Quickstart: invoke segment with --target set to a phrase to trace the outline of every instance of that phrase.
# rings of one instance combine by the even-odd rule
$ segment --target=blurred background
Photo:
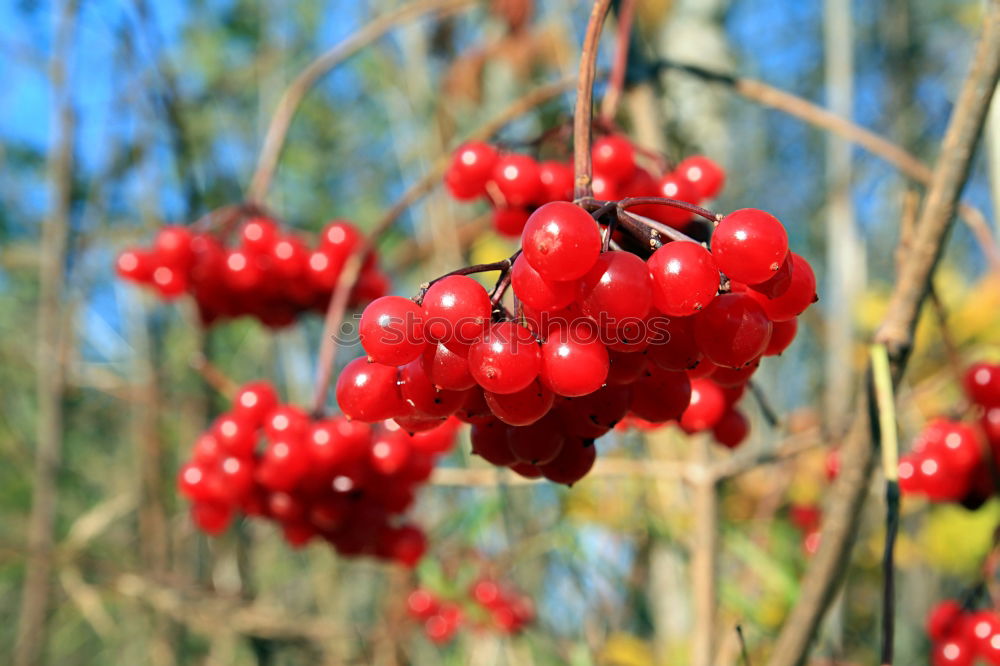
[[[615,432],[597,442],[604,460],[656,460],[660,467],[592,475],[570,490],[549,484],[512,484],[470,458],[466,432],[408,514],[429,533],[429,553],[415,570],[338,557],[322,542],[292,550],[270,524],[243,521],[215,539],[195,531],[175,488],[175,475],[195,439],[226,403],[191,366],[200,353],[237,382],[271,377],[289,402],[308,403],[322,324],[315,316],[275,333],[246,318],[202,331],[189,301],[169,305],[114,277],[114,257],[124,246],[149,242],[159,225],[186,222],[244,198],[270,118],[284,89],[310,60],[401,3],[387,1],[115,0],[0,2],[0,294],[0,660],[13,659],[28,588],[41,593],[44,622],[20,640],[38,648],[22,664],[600,664],[627,666],[690,663],[698,595],[708,589],[691,568],[714,568],[719,609],[709,636],[719,664],[740,664],[739,624],[752,660],[763,659],[793,601],[809,555],[813,516],[827,488],[827,453],[848,418],[869,333],[884,311],[900,224],[919,188],[896,167],[809,124],[690,74],[660,66],[665,59],[757,79],[834,110],[932,164],[985,11],[981,0],[790,1],[738,0],[637,0],[628,81],[618,120],[636,142],[676,160],[700,152],[724,165],[728,182],[714,209],[763,208],[785,222],[793,247],[816,267],[822,301],[803,318],[797,342],[755,376],[781,421],[771,426],[750,401],[751,437],[738,453],[714,449],[677,431]],[[366,229],[460,142],[527,92],[575,74],[590,3],[496,0],[461,3],[405,21],[320,79],[295,116],[266,202],[286,223],[308,235],[343,217]],[[979,236],[958,223],[936,282],[949,335],[930,314],[921,325],[913,364],[899,396],[903,441],[959,400],[952,361],[995,356],[1000,298],[982,233],[995,227],[1000,121],[987,130],[963,199],[986,217]],[[906,500],[899,546],[898,664],[927,663],[926,612],[934,602],[975,587],[1000,514],[994,501],[975,511]],[[454,203],[438,188],[409,208],[379,248],[396,293],[411,295],[421,282],[462,265],[507,257],[515,246],[491,232],[483,205]],[[869,664],[876,661],[882,521],[881,490],[874,490],[846,586],[825,624],[814,663]],[[399,610],[417,586],[451,598],[486,574],[530,596],[538,618],[517,636],[469,627],[439,646]],[[793,437],[821,445],[791,459],[734,475],[707,492],[684,481],[673,463],[757,456]],[[497,138],[520,143],[569,118],[574,97],[569,88],[507,124]],[[615,43],[613,14],[600,47],[599,68],[609,68]],[[36,553],[25,545],[34,504],[35,520]]]

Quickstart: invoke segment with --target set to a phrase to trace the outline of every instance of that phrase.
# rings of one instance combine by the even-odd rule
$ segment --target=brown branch
[[[744,98],[795,117],[811,125],[831,132],[859,146],[889,163],[909,178],[926,186],[932,184],[932,169],[909,152],[885,138],[842,117],[816,104],[757,80],[723,74],[692,65],[661,60],[662,67],[678,70],[728,87]],[[967,203],[958,203],[958,209],[963,221],[974,235],[994,270],[1000,270],[1000,250],[984,214],[977,208]]]
[[[593,5],[582,48],[580,61],[573,129],[574,149],[574,174],[575,178],[574,199],[578,199],[592,196],[592,170],[591,147],[593,116],[593,87],[596,74],[596,61],[599,41],[603,25],[611,4],[611,0],[595,0]]]
[[[202,352],[197,352],[191,357],[189,364],[191,368],[198,372],[206,383],[231,402],[239,389],[238,383],[227,375]]]
[[[247,201],[261,202],[265,197],[276,168],[290,124],[303,98],[319,80],[337,65],[408,20],[433,12],[452,12],[474,4],[474,0],[417,0],[378,17],[318,57],[297,75],[282,95],[269,125],[257,164],[246,195]]]
[[[602,100],[600,116],[603,121],[610,123],[614,120],[624,87],[632,34],[632,29],[635,7],[635,0],[621,0],[617,12],[617,25],[615,51],[607,89]]]
[[[954,109],[918,220],[912,234],[911,246],[890,299],[888,311],[874,339],[888,347],[894,386],[900,381],[911,347],[915,326],[956,209],[959,195],[969,172],[974,147],[980,134],[1000,70],[1000,1],[991,0],[981,36],[968,74]],[[791,666],[803,663],[825,613],[842,581],[859,523],[876,457],[870,438],[866,400],[861,395],[855,420],[841,450],[842,467],[824,514],[819,549],[811,561],[803,579],[799,597],[780,634],[769,662],[770,666]]]
[[[27,531],[27,559],[13,660],[14,666],[31,666],[42,662],[47,635],[50,588],[54,562],[53,548],[64,419],[65,359],[70,339],[62,297],[64,287],[73,187],[75,117],[66,67],[70,61],[78,8],[76,0],[65,0],[58,11],[49,70],[53,102],[52,117],[52,141],[47,160],[47,175],[52,197],[52,209],[42,224],[39,269],[40,292],[37,319],[37,440],[32,488],[32,502]]]

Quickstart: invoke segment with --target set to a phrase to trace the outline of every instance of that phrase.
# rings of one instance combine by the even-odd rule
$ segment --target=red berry
[[[646,372],[648,376],[641,379],[633,386],[630,409],[633,414],[644,420],[656,423],[660,423],[679,418],[691,401],[691,382],[686,373],[669,371],[651,368]]]
[[[215,503],[199,502],[191,505],[191,517],[196,526],[204,532],[208,534],[215,535],[222,533],[228,526],[231,521],[233,514],[232,510],[224,505]]]
[[[385,476],[390,476],[396,474],[405,467],[411,454],[410,437],[401,431],[383,431],[378,433],[371,443],[369,460],[371,466],[376,472]]]
[[[543,475],[541,470],[538,466],[524,462],[519,462],[509,466],[509,468],[514,472],[520,476],[527,479],[537,479],[542,478]]]
[[[531,308],[540,312],[550,312],[564,308],[574,301],[578,294],[579,283],[575,281],[552,281],[544,279],[528,262],[523,253],[515,259],[511,271],[511,285],[516,296],[525,304]]]
[[[360,245],[362,238],[357,229],[349,222],[342,220],[334,220],[327,224],[320,236],[320,249],[343,261],[350,254]]]
[[[151,252],[141,249],[133,248],[121,251],[116,261],[116,273],[124,279],[140,283],[150,282],[156,262]]]
[[[453,155],[446,179],[449,189],[456,199],[462,200],[473,199],[485,193],[485,187],[492,174],[498,157],[496,149],[490,144],[480,141],[470,141],[459,147]]]
[[[439,343],[440,344],[427,344],[420,358],[425,373],[435,387],[455,391],[462,391],[472,388],[476,383],[469,370],[467,358],[453,351]]]
[[[424,317],[423,324],[423,332],[428,339],[442,342],[448,347],[467,346],[478,340],[489,326],[492,308],[490,297],[483,286],[473,279],[466,276],[455,275],[445,277],[432,284],[425,293],[422,304]]]
[[[375,422],[391,418],[404,412],[406,406],[402,399],[397,383],[398,371],[396,367],[373,363],[362,357],[351,361],[339,375],[336,387],[336,399],[344,415],[349,418],[367,422]]]
[[[543,194],[544,190],[540,177],[538,165],[533,158],[523,155],[506,155],[497,159],[494,165],[492,175],[498,189],[503,196],[506,204],[510,206],[525,206],[538,202]]]
[[[569,202],[550,202],[540,207],[530,215],[522,234],[522,246],[524,255],[530,265],[546,280],[559,281],[575,280],[582,277],[592,268],[601,252],[602,238],[598,223],[583,209]]]
[[[220,415],[213,424],[212,433],[222,450],[232,455],[240,457],[250,457],[254,452],[257,440],[257,423],[233,413]]]
[[[223,279],[226,285],[233,290],[246,292],[259,288],[264,283],[264,274],[254,257],[241,250],[231,250],[225,253],[223,272]]]
[[[985,407],[995,407],[1000,406],[1000,365],[983,362],[978,362],[971,365],[966,371],[963,378],[964,388],[970,400]]]
[[[716,441],[730,449],[734,449],[738,447],[746,437],[749,431],[749,423],[744,415],[738,410],[730,407],[726,410],[712,429]]]
[[[310,461],[308,452],[304,445],[303,440],[293,437],[283,437],[269,441],[257,470],[257,480],[268,489],[278,491],[292,491],[309,471]]]
[[[500,206],[493,210],[493,224],[496,231],[501,235],[512,238],[520,238],[531,211],[526,208],[522,207]]]
[[[252,252],[263,254],[269,254],[279,234],[278,225],[271,219],[264,217],[254,217],[245,222],[240,230],[240,236],[243,248]]]
[[[163,265],[155,267],[152,273],[152,282],[157,291],[164,299],[171,300],[176,298],[184,294],[187,288],[187,280],[184,273],[179,269],[174,268]]]
[[[964,639],[956,638],[952,638],[944,641],[935,643],[931,652],[931,662],[932,666],[970,666],[974,663],[975,653],[971,646]]]
[[[596,459],[596,448],[592,439],[568,438],[556,457],[547,463],[538,466],[542,473],[549,481],[570,486],[585,477],[592,468]]]
[[[792,282],[785,292],[774,298],[770,298],[758,292],[751,290],[746,293],[761,304],[767,317],[775,322],[790,320],[797,316],[817,300],[815,276],[809,263],[793,251],[790,255],[792,262]]]
[[[793,341],[796,335],[798,326],[798,321],[796,317],[785,321],[773,322],[772,327],[772,333],[766,348],[763,353],[764,356],[770,356],[779,355],[787,349]]]
[[[545,190],[545,200],[550,201],[569,201],[573,199],[574,179],[573,169],[570,165],[548,160],[539,164],[539,177]]]
[[[208,480],[205,466],[195,463],[187,463],[180,468],[177,478],[177,487],[179,492],[193,502],[200,502],[216,500],[214,489]]]
[[[639,379],[645,371],[647,366],[647,357],[645,353],[623,352],[609,349],[609,370],[607,380],[607,385],[630,385]]]
[[[484,392],[486,402],[494,415],[500,420],[509,425],[516,426],[528,425],[537,421],[547,414],[552,406],[555,398],[554,393],[536,379],[524,389],[515,393],[505,394],[496,394],[488,391]]]
[[[697,313],[709,305],[715,297],[719,286],[719,273],[711,254],[699,244],[685,241],[675,241],[666,244],[654,252],[647,261],[652,281],[654,305],[665,314],[673,316],[687,316]]]
[[[691,397],[689,405],[684,411],[679,421],[682,428],[689,433],[711,429],[720,422],[727,408],[726,399],[721,389],[709,379],[693,379],[691,383]]]
[[[702,353],[695,339],[693,328],[694,317],[668,317],[658,316],[650,318],[649,324],[653,332],[647,352],[649,360],[662,369],[678,371],[692,369],[698,366],[702,358]]]
[[[630,141],[622,135],[611,135],[600,138],[593,143],[592,156],[593,169],[611,178],[617,182],[622,182],[630,177],[635,168],[635,151]]]
[[[608,351],[593,327],[577,324],[565,326],[551,333],[546,341],[541,345],[542,363],[540,378],[545,385],[558,395],[571,397],[587,395],[599,389],[605,382],[609,368]]]
[[[194,252],[191,246],[192,234],[189,229],[179,226],[165,226],[158,232],[154,241],[153,250],[158,260],[164,264],[183,273],[189,269],[194,259]]]
[[[699,199],[697,190],[688,183],[674,174],[667,174],[655,184],[654,196],[692,203],[696,203]],[[679,229],[691,220],[692,215],[689,211],[669,205],[659,204],[640,207],[637,211],[664,223]]]
[[[715,197],[722,187],[725,179],[724,171],[712,160],[704,156],[696,155],[683,159],[674,172],[696,187],[699,199],[707,199]]]
[[[472,375],[483,389],[500,394],[513,393],[525,388],[537,377],[541,368],[541,355],[537,341],[528,329],[513,322],[501,322],[492,325],[483,339],[471,346],[468,355],[469,368]]]
[[[441,418],[449,416],[462,406],[465,397],[463,392],[437,388],[425,372],[421,359],[419,358],[401,367],[399,371],[399,387],[403,399],[418,411],[427,416]]]
[[[242,420],[252,424],[256,427],[262,426],[266,416],[278,405],[278,396],[272,384],[266,381],[254,381],[243,385],[237,393],[233,401],[232,408],[233,415]]]
[[[762,283],[748,285],[748,288],[758,292],[769,298],[776,298],[787,291],[792,282],[793,263],[789,252],[778,271],[770,278]]]
[[[732,293],[719,296],[693,320],[693,330],[699,346],[706,357],[717,365],[733,368],[740,368],[754,361],[765,351],[772,332],[772,324],[758,303],[745,294]]]
[[[478,455],[487,461],[498,466],[507,466],[517,462],[517,458],[510,449],[507,440],[507,432],[510,427],[499,421],[495,419],[482,423],[475,424],[471,429],[470,436],[472,454]]]
[[[561,420],[557,414],[552,413],[530,425],[518,427],[508,427],[507,432],[507,443],[511,451],[519,461],[536,465],[540,465],[550,462],[557,456],[565,441],[564,429]]]
[[[384,296],[370,303],[363,312],[359,324],[359,332],[361,344],[372,361],[386,365],[401,365],[418,358],[425,345],[422,322],[423,314],[421,308],[408,299],[397,296]]]
[[[435,614],[438,609],[440,604],[434,595],[426,589],[417,589],[410,593],[407,599],[407,609],[410,615],[417,619],[425,619]]]
[[[289,405],[283,405],[275,408],[269,412],[264,421],[263,427],[267,436],[273,440],[284,438],[302,438],[306,433],[310,424],[308,414],[300,407]]]
[[[309,252],[300,240],[294,236],[288,235],[278,239],[272,247],[269,255],[271,269],[280,277],[289,280],[297,279],[305,273],[309,257]]]
[[[622,251],[610,251],[601,254],[594,265],[581,281],[581,297],[582,312],[596,321],[616,329],[628,320],[644,320],[649,313],[652,299],[652,283],[646,263],[636,255]]]
[[[786,231],[780,221],[772,215],[760,210],[747,208],[730,213],[719,222],[712,236],[711,246],[718,268],[730,278],[748,284],[759,284],[771,279],[780,269],[788,254],[788,240]]]
[[[607,432],[627,415],[631,400],[632,392],[630,387],[610,384],[588,395],[559,401],[559,409],[568,434],[584,438],[598,438]]]

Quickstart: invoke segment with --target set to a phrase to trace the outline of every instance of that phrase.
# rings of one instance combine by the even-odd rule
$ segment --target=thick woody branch
[[[876,341],[886,345],[889,353],[893,386],[897,385],[905,369],[917,320],[956,210],[959,195],[969,172],[974,147],[980,134],[1000,70],[1000,1],[991,0],[975,55],[952,115],[919,217],[883,322],[876,335]],[[858,415],[841,449],[843,465],[824,514],[819,550],[812,559],[804,577],[799,598],[780,634],[769,662],[770,666],[791,666],[803,663],[825,613],[843,579],[876,458],[876,452],[871,441],[865,397],[858,400]]]

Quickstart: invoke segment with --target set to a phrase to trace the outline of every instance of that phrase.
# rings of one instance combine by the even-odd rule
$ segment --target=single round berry
[[[165,265],[183,272],[190,268],[194,258],[194,252],[191,246],[192,234],[190,230],[181,226],[165,226],[157,233],[153,247],[156,257]]]
[[[320,249],[325,251],[343,260],[357,248],[362,243],[362,237],[359,231],[349,222],[342,220],[334,220],[327,224],[320,236]]]
[[[592,268],[601,252],[602,238],[598,223],[583,209],[569,202],[550,202],[540,207],[532,213],[525,225],[521,241],[524,255],[530,265],[546,280],[557,281],[575,280],[581,278]]]
[[[665,370],[686,371],[697,367],[702,360],[702,353],[697,343],[693,328],[694,317],[672,317],[654,316],[647,321],[651,332],[647,356],[652,363]]]
[[[631,400],[632,392],[630,387],[610,384],[590,394],[560,401],[559,409],[568,434],[584,438],[596,438],[602,436],[623,419],[628,412]]]
[[[467,346],[478,340],[489,326],[492,307],[489,295],[481,284],[468,276],[452,275],[443,278],[432,284],[425,293],[422,304],[424,317],[423,322],[423,332],[428,339],[442,342],[448,347]]]
[[[788,240],[786,231],[778,219],[764,211],[747,208],[730,213],[719,222],[712,236],[711,246],[718,268],[730,278],[748,284],[757,284],[765,282],[776,275],[788,255]]]
[[[772,324],[756,301],[744,293],[731,293],[719,296],[702,312],[694,318],[693,331],[699,346],[706,357],[717,365],[732,368],[741,368],[756,359],[765,351],[772,332]]]
[[[517,462],[517,458],[510,449],[507,438],[507,431],[511,427],[491,417],[491,420],[473,425],[470,432],[471,449],[472,453],[497,466],[507,466]]]
[[[964,388],[970,400],[985,407],[995,407],[1000,406],[1000,364],[978,362],[971,365],[966,371],[963,377]]]
[[[815,276],[809,263],[793,251],[790,255],[792,262],[792,279],[788,289],[779,296],[772,298],[753,290],[746,292],[761,304],[767,317],[774,322],[790,320],[799,315],[813,303],[817,301]]]
[[[149,282],[157,264],[156,260],[151,252],[138,248],[131,248],[121,252],[116,261],[116,273],[124,279],[140,283]]]
[[[501,394],[514,393],[527,387],[538,375],[541,368],[541,355],[537,341],[528,329],[513,322],[501,322],[492,325],[483,339],[471,346],[468,355],[469,370],[479,385],[485,390]]]
[[[660,423],[679,418],[690,403],[692,393],[691,382],[686,373],[661,370],[657,368],[648,368],[644,377],[633,386],[630,410],[637,417],[655,423]]]
[[[455,391],[463,391],[471,388],[477,384],[469,370],[467,358],[440,344],[428,344],[422,353],[421,360],[425,372],[433,385],[439,388]]]
[[[473,199],[484,194],[487,182],[491,176],[498,158],[496,149],[490,144],[480,141],[470,141],[459,147],[453,155],[452,161],[446,174],[445,181],[450,191],[456,199],[463,200]]]
[[[531,308],[540,312],[549,312],[564,308],[574,301],[578,294],[579,283],[575,281],[553,281],[544,279],[528,262],[523,252],[515,260],[511,269],[511,285],[517,298]]]
[[[508,427],[507,432],[507,443],[511,451],[519,461],[533,465],[542,465],[555,459],[563,446],[566,439],[563,426],[561,420],[556,413],[550,414],[530,425],[519,427]]]
[[[511,426],[524,426],[536,422],[548,413],[552,406],[555,399],[554,393],[539,381],[535,380],[524,389],[511,394],[497,394],[486,391],[484,395],[491,411],[498,419]]]
[[[696,189],[699,199],[709,199],[715,197],[724,184],[725,174],[721,167],[708,157],[697,155],[683,159],[674,172],[689,183]]]
[[[617,182],[621,182],[629,178],[635,169],[635,150],[632,144],[626,137],[619,135],[609,135],[598,139],[594,142],[592,150],[593,170],[611,178]]]
[[[557,456],[549,462],[538,466],[546,479],[553,482],[571,486],[586,476],[592,468],[596,459],[596,448],[592,439],[574,438],[568,438],[564,443]]]
[[[574,175],[572,166],[560,162],[546,161],[539,164],[539,177],[545,190],[545,200],[550,201],[569,201],[573,199]]]
[[[505,204],[511,206],[526,206],[538,202],[544,191],[540,176],[538,165],[533,158],[525,155],[505,155],[497,159],[494,165],[492,175],[497,187],[504,199]]]
[[[662,313],[673,316],[689,316],[702,310],[710,304],[715,297],[719,287],[720,276],[712,255],[699,244],[685,241],[675,241],[666,244],[655,251],[647,261],[652,282],[653,303]]]
[[[772,327],[772,333],[763,355],[768,356],[780,355],[790,346],[796,336],[798,325],[798,320],[795,318],[783,321],[773,322]]]
[[[408,299],[397,296],[385,296],[374,301],[366,307],[362,314],[359,325],[359,332],[361,344],[372,361],[386,365],[402,365],[417,358],[423,350],[425,345],[422,322],[424,313],[421,308]]]
[[[713,427],[712,430],[713,435],[717,442],[730,449],[735,449],[744,441],[749,431],[749,423],[745,416],[738,410],[730,407],[723,414]]]
[[[593,327],[578,324],[566,326],[550,334],[546,341],[541,345],[542,363],[540,374],[541,381],[558,395],[570,397],[587,395],[599,389],[605,382],[609,368],[608,351]]]
[[[594,265],[581,281],[581,297],[582,312],[601,324],[606,324],[611,328],[617,329],[629,320],[644,320],[649,312],[652,300],[652,286],[648,268],[643,260],[632,253],[621,251],[610,251],[601,254]]]
[[[246,221],[240,229],[240,237],[243,248],[253,253],[264,254],[269,254],[279,235],[278,225],[271,218],[261,217],[254,217]]]
[[[337,402],[346,417],[367,422],[375,422],[391,418],[404,412],[406,406],[401,396],[397,383],[398,371],[397,367],[373,363],[362,357],[351,361],[339,375],[335,391]]]
[[[526,208],[522,207],[500,206],[493,210],[493,225],[498,234],[511,238],[519,238],[529,217],[530,211]]]
[[[278,396],[272,384],[266,381],[254,381],[241,386],[233,400],[232,413],[237,417],[252,424],[256,427],[262,426],[266,417],[278,404]]]
[[[421,360],[419,358],[399,368],[399,389],[404,400],[424,415],[437,418],[441,418],[449,416],[462,406],[465,396],[463,392],[437,388],[426,373]]]
[[[725,397],[721,389],[709,379],[694,379],[691,383],[691,396],[690,403],[679,420],[681,427],[687,432],[691,433],[710,429],[719,423],[727,408]]]

